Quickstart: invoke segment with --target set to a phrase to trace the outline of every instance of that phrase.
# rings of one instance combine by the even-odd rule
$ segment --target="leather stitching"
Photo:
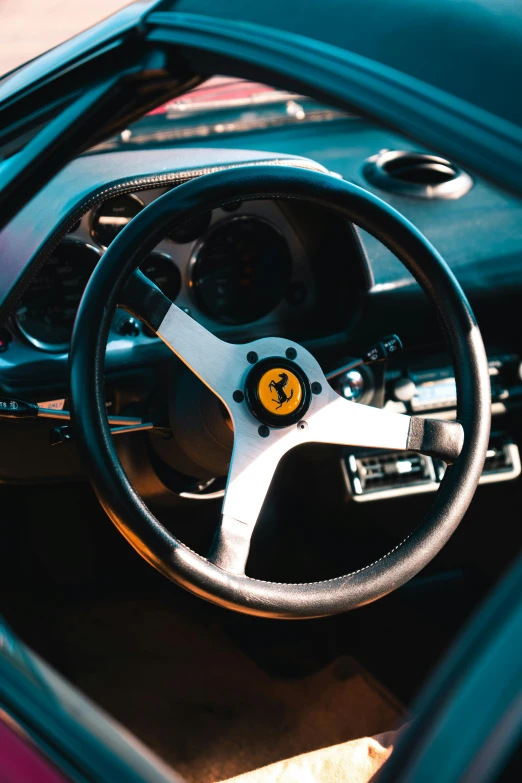
[[[402,541],[384,555],[371,563],[356,570],[340,576],[324,580],[320,580],[312,582],[300,582],[296,583],[276,582],[254,578],[247,575],[242,575],[243,578],[256,583],[281,586],[304,587],[339,582],[354,576],[382,562],[403,546],[421,525],[417,525]],[[215,565],[182,542],[176,539],[178,545],[182,547],[210,565]],[[161,525],[167,534],[169,532]],[[234,573],[230,575],[236,576]]]

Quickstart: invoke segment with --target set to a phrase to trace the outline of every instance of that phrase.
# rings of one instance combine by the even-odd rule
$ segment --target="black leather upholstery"
[[[281,167],[254,166],[213,173],[177,187],[148,206],[118,236],[95,271],[80,305],[71,347],[71,392],[73,423],[98,497],[117,528],[147,561],[172,580],[204,598],[239,611],[269,617],[303,618],[323,616],[351,609],[377,599],[409,580],[435,556],[458,526],[472,498],[483,467],[490,429],[490,388],[488,366],[481,336],[467,299],[448,266],[420,232],[395,210],[365,190],[325,174]],[[183,545],[156,520],[129,483],[114,449],[106,418],[103,379],[104,350],[112,314],[126,279],[165,234],[189,218],[223,204],[254,198],[302,199],[339,212],[386,244],[415,276],[436,309],[447,336],[455,370],[458,394],[458,414],[465,434],[461,455],[446,475],[427,515],[410,535],[390,553],[359,571],[315,584],[276,584],[228,574]],[[428,437],[429,432],[419,433],[421,446]]]
[[[408,449],[441,459],[447,462],[453,462],[459,457],[463,444],[463,427],[457,422],[451,422],[413,416],[411,420],[408,442]]]

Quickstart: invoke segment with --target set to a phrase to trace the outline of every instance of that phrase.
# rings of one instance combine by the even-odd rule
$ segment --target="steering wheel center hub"
[[[246,378],[245,395],[250,409],[256,418],[265,424],[274,427],[286,427],[300,420],[307,410],[310,403],[310,384],[306,375],[296,363],[279,357],[265,359],[256,363]]]

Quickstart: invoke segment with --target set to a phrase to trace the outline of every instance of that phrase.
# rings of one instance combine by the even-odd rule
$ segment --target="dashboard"
[[[0,300],[11,314],[0,340],[0,368],[3,392],[40,401],[65,397],[68,375],[68,348],[77,308],[91,273],[114,238],[142,209],[169,190],[194,177],[228,166],[262,163],[324,169],[312,161],[290,155],[237,151],[146,150],[138,152],[85,155],[72,162],[28,204],[0,235],[0,254],[11,261],[0,273]],[[211,331],[232,342],[243,342],[269,334],[283,334],[305,342],[343,334],[360,311],[361,297],[371,286],[371,273],[355,227],[322,210],[297,202],[259,200],[213,211],[177,229],[161,241],[141,268],[169,297]],[[107,346],[106,367],[108,375],[154,366],[170,354],[161,341],[122,311],[116,311]]]
[[[478,180],[459,200],[430,201],[381,192],[364,179],[364,163],[387,144],[398,143],[393,135],[351,119],[326,126],[320,144],[306,128],[278,132],[276,141],[268,134],[252,134],[250,144],[261,149],[232,149],[206,146],[87,154],[72,162],[34,198],[0,235],[0,255],[9,261],[0,272],[0,299],[8,303],[10,315],[0,334],[0,391],[51,407],[67,407],[68,349],[76,312],[90,275],[115,237],[139,212],[170,189],[194,177],[224,167],[267,162],[333,171],[382,195],[432,238],[460,277],[482,326],[490,360],[496,440],[491,446],[489,481],[513,479],[520,473],[516,430],[522,395],[519,330],[512,326],[519,308],[507,299],[519,300],[522,282],[518,251],[522,254],[522,205]],[[169,233],[140,267],[174,302],[222,339],[239,343],[276,333],[304,343],[328,372],[386,333],[397,332],[407,347],[403,357],[385,370],[370,367],[338,379],[338,391],[352,400],[420,415],[455,417],[455,382],[439,327],[417,285],[393,256],[364,232],[322,210],[299,202],[247,201],[232,208],[219,208]],[[112,415],[170,418],[164,404],[184,404],[176,390],[182,367],[158,338],[123,310],[115,311],[106,352],[107,407]],[[348,493],[356,500],[365,501],[436,490],[444,467],[427,460],[344,450],[340,461]],[[185,470],[171,455],[172,442],[152,435],[118,437],[119,455],[142,496],[168,505],[176,495],[213,497],[214,483],[207,494],[208,475],[197,478],[200,495],[182,478]],[[57,481],[84,477],[84,472],[74,447],[50,447],[50,423],[38,419],[32,427],[9,428],[11,448],[8,460],[0,460],[0,481]],[[510,228],[507,249],[494,238],[493,223]],[[515,269],[506,295],[505,280],[508,268]],[[187,440],[194,422],[187,421],[187,432],[175,436]],[[263,146],[280,146],[282,153],[263,151]]]

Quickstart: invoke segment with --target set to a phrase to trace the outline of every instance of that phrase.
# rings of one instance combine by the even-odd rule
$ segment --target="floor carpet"
[[[186,778],[189,783],[212,783],[302,753],[397,727],[404,715],[399,704],[350,657],[339,658],[317,673],[298,679],[278,679],[264,672],[232,643],[211,615],[183,612],[154,599],[118,599],[57,607],[45,617],[46,632],[59,641],[59,660],[49,661],[114,718],[121,722]]]

